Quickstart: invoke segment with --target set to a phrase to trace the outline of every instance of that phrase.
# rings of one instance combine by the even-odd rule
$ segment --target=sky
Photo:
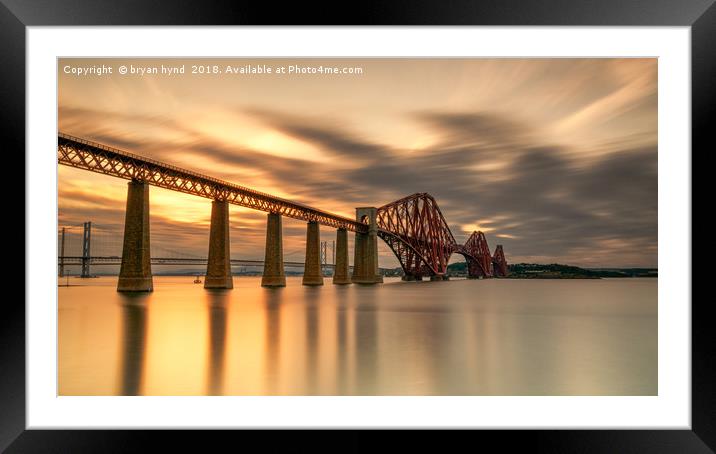
[[[509,263],[560,263],[591,267],[657,267],[657,59],[284,59],[58,59],[58,130],[352,218],[358,206],[380,206],[416,192],[428,192],[435,198],[456,240],[462,244],[475,229],[484,231],[491,249],[502,243]],[[122,238],[127,181],[58,165],[58,226],[73,226],[92,220],[95,231]],[[207,252],[211,202],[205,199],[154,187],[150,189],[152,247],[205,258]],[[263,259],[266,213],[232,205],[230,209],[232,258]],[[303,260],[305,222],[283,219],[285,260]],[[359,67],[350,74],[276,74],[276,68]],[[272,67],[272,74],[228,74],[227,66],[237,70],[248,67]],[[388,247],[380,242],[380,266],[399,266]],[[120,74],[119,67],[157,68],[160,74]],[[161,67],[183,67],[184,74],[161,74]],[[322,240],[336,239],[333,229],[321,227]],[[210,74],[191,74],[193,65],[208,67]],[[94,74],[100,65],[113,69],[111,74]],[[457,254],[450,262],[464,260]]]

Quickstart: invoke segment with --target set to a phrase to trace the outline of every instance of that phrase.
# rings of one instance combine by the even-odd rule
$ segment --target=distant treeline
[[[508,265],[508,270],[513,277],[526,278],[548,278],[552,277],[559,278],[611,278],[634,277],[657,277],[657,270],[644,268],[613,268],[605,269],[583,268],[574,266],[558,264],[532,264],[520,263],[516,264]]]
[[[658,277],[657,269],[647,268],[583,268],[574,266],[559,264],[539,264],[519,263],[508,265],[509,277],[513,278],[528,279],[532,278],[537,279],[551,279],[578,278],[585,279],[610,278],[635,277]],[[464,262],[458,262],[448,265],[448,273],[455,275],[463,275],[467,273],[467,264]]]

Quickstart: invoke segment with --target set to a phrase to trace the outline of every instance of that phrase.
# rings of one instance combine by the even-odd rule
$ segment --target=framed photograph
[[[141,449],[150,437],[188,448],[190,435],[137,429],[361,429],[356,433],[333,432],[345,449],[365,450],[372,444],[365,429],[479,429],[479,438],[555,451],[714,452],[713,344],[707,337],[706,302],[692,298],[692,196],[693,151],[713,146],[716,13],[713,2],[658,3],[465,2],[416,4],[407,10],[390,3],[361,4],[350,18],[320,10],[265,9],[245,4],[187,5],[162,2],[149,8],[98,2],[5,2],[0,14],[4,50],[3,99],[8,149],[25,150],[26,305],[9,307],[3,327],[1,448],[11,452],[123,451]]]

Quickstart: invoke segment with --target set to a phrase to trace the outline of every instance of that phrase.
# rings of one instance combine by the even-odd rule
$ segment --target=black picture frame
[[[25,53],[26,26],[91,25],[386,25],[623,26],[691,26],[692,104],[692,169],[707,168],[713,151],[716,110],[716,7],[713,0],[587,0],[391,1],[335,2],[328,4],[249,2],[233,0],[202,1],[180,0],[123,0],[0,0],[0,93],[2,100],[1,118],[6,130],[2,142],[5,156],[24,156],[25,142]],[[150,442],[160,442],[166,451],[178,446],[183,450],[215,450],[227,442],[231,446],[262,444],[273,450],[286,441],[293,450],[315,450],[322,447],[335,451],[366,451],[377,447],[368,432],[332,431],[329,442],[324,438],[320,445],[309,434],[296,432],[276,437],[260,432],[237,434],[233,431],[191,432],[187,431],[51,430],[26,430],[25,357],[25,309],[15,298],[6,297],[0,320],[0,452],[130,452],[150,449]],[[709,334],[711,297],[692,300],[692,430],[595,430],[463,431],[451,434],[450,446],[496,443],[507,452],[517,447],[556,452],[714,452],[716,448],[716,386],[714,345]],[[398,433],[381,442],[380,447],[405,451],[415,446],[425,447],[425,433],[415,431],[408,434]],[[692,238],[705,238],[708,224],[694,222],[696,213],[692,210]],[[709,197],[710,193],[692,189],[692,207],[697,206],[697,199]],[[692,262],[692,276],[705,273]],[[32,162],[21,164],[27,173],[32,171]]]

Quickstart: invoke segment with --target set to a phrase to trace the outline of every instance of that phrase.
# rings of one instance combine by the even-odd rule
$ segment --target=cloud
[[[424,111],[415,114],[416,119],[424,123],[430,128],[439,131],[442,139],[448,144],[465,146],[475,144],[486,145],[491,144],[503,147],[524,140],[531,134],[526,126],[497,114],[486,112],[464,112]]]
[[[307,119],[265,109],[250,109],[244,112],[257,118],[279,131],[297,139],[315,144],[335,158],[347,158],[363,162],[387,159],[391,158],[393,154],[388,146],[377,144],[346,131],[340,123],[334,118],[327,118]]]

